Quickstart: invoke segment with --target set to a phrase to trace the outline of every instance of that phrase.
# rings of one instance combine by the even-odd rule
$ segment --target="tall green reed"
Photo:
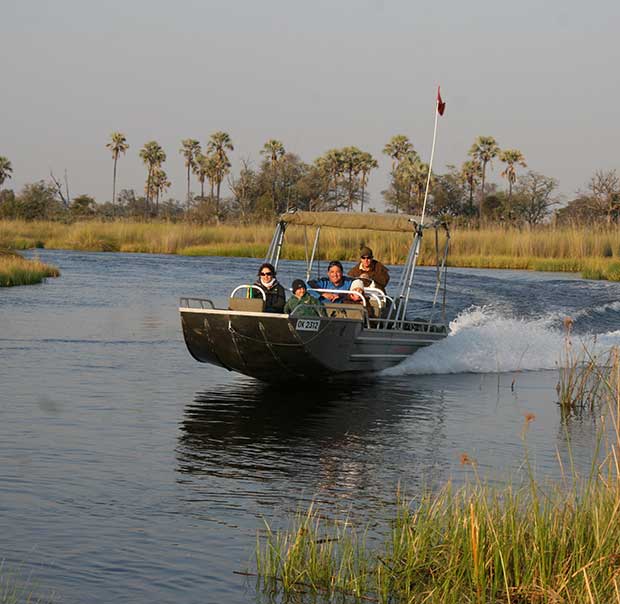
[[[612,349],[602,356],[594,352],[583,343],[575,344],[572,332],[574,322],[572,318],[566,317],[563,322],[565,333],[563,346],[558,365],[559,378],[556,387],[559,405],[564,413],[578,413],[586,409],[592,412],[605,396],[601,391],[604,387],[605,382],[601,378],[600,369],[613,366],[616,349]]]
[[[33,581],[31,576],[25,576],[21,567],[17,569],[11,568],[2,560],[0,560],[0,604],[51,604],[57,599],[54,593],[44,596],[37,593],[37,586]]]
[[[257,542],[257,569],[266,590],[276,585],[285,593],[306,589],[329,594],[347,594],[383,602],[500,603],[620,603],[620,363],[618,350],[613,348],[603,362],[589,366],[577,362],[571,370],[575,373],[586,372],[588,378],[573,374],[571,382],[599,381],[598,389],[589,391],[596,400],[593,410],[601,413],[600,450],[588,474],[581,476],[572,464],[568,474],[562,466],[563,480],[540,482],[530,464],[527,449],[527,433],[536,416],[525,414],[523,428],[526,480],[518,484],[508,483],[502,487],[488,485],[479,474],[476,460],[463,453],[460,462],[471,470],[469,483],[457,488],[450,482],[437,492],[426,491],[410,503],[399,497],[395,519],[385,530],[383,546],[376,548],[354,546],[366,532],[351,523],[323,519],[316,505],[297,518],[290,530],[274,533],[270,530]],[[579,386],[567,390],[565,397],[583,401],[583,388]]]

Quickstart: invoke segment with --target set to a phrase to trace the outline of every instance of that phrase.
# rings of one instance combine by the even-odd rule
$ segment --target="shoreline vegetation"
[[[319,594],[326,601],[338,596],[342,601],[407,602],[452,604],[489,602],[518,604],[527,602],[579,604],[620,603],[620,519],[620,364],[617,348],[598,360],[585,351],[582,355],[573,355],[568,324],[566,367],[560,373],[561,396],[558,401],[564,422],[594,412],[600,419],[595,459],[588,476],[579,476],[569,449],[565,463],[558,453],[561,479],[538,481],[529,456],[526,437],[529,425],[537,420],[534,414],[525,413],[522,434],[524,446],[523,475],[517,484],[490,485],[480,475],[476,460],[462,452],[460,462],[471,470],[468,482],[459,487],[449,482],[434,492],[427,491],[410,503],[397,493],[394,513],[388,523],[367,521],[372,532],[348,518],[328,518],[315,503],[292,519],[287,530],[273,531],[268,524],[258,538],[256,548],[256,575],[259,589],[286,602],[293,593]]]
[[[24,285],[29,285],[41,283],[46,278],[60,276],[60,272],[57,267],[44,263],[37,258],[31,260],[25,258],[13,251],[4,248],[0,245],[0,287],[6,287]]]
[[[47,595],[41,595],[39,587],[37,583],[33,582],[31,572],[27,573],[25,565],[21,564],[16,568],[11,567],[6,564],[4,559],[0,559],[0,604],[52,604],[58,600],[55,593],[51,592]]]
[[[192,256],[231,256],[260,258],[265,254],[273,233],[273,223],[242,225],[225,224],[206,226],[160,221],[149,222],[127,221],[86,221],[67,224],[53,221],[0,220],[0,249],[24,250],[34,248],[79,250],[84,251],[170,254]],[[490,226],[478,228],[452,227],[451,249],[448,264],[455,267],[511,269],[580,273],[583,278],[620,281],[620,232],[616,228],[605,226],[539,226],[528,228]],[[372,231],[354,232],[323,229],[318,257],[322,260],[337,258],[346,261],[356,261],[361,244],[371,246],[376,257],[387,264],[400,264],[404,262],[409,242],[408,235],[396,233],[389,235]],[[312,243],[313,232],[290,227],[282,258],[304,261]],[[419,260],[421,265],[434,265],[436,255],[433,236],[425,237]],[[41,277],[58,275],[47,272]],[[7,263],[6,253],[0,262]]]

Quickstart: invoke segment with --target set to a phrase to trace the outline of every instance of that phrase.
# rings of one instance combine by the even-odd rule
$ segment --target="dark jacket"
[[[388,269],[381,263],[373,258],[370,263],[368,271],[364,271],[360,268],[360,264],[358,264],[348,271],[348,275],[353,278],[360,278],[365,279],[365,286],[370,286],[370,280],[374,281],[376,287],[385,293],[385,288],[388,283],[390,278]],[[361,274],[367,274],[368,278],[362,278]]]
[[[285,305],[285,288],[276,280],[275,284],[269,289],[262,284],[260,278],[253,284],[264,292],[266,297],[265,312],[278,313],[282,313]],[[262,298],[261,294],[254,289],[250,289],[250,298]]]

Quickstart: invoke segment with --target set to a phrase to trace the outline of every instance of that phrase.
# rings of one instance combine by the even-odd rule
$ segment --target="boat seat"
[[[229,302],[228,309],[234,311],[257,312],[264,312],[264,301],[260,298],[229,298]]]
[[[328,317],[352,319],[357,320],[362,320],[364,316],[364,308],[362,305],[354,304],[346,304],[325,304],[325,309]]]
[[[374,313],[370,313],[376,317],[381,317],[382,312],[383,308],[379,302],[375,297],[370,297],[369,300],[370,306],[374,309]]]

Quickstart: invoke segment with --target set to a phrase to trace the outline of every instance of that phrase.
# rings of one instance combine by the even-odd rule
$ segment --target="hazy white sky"
[[[204,143],[215,130],[229,131],[236,148],[232,155],[234,170],[243,156],[259,163],[259,151],[266,139],[277,138],[308,163],[329,148],[355,145],[374,154],[382,166],[372,174],[369,187],[374,207],[381,207],[380,192],[387,185],[389,161],[380,151],[393,134],[407,134],[426,162],[430,153],[436,88],[439,83],[448,108],[440,123],[435,169],[443,172],[446,163],[460,164],[477,135],[494,135],[501,147],[521,149],[530,168],[559,179],[561,192],[569,196],[585,184],[595,169],[620,168],[620,75],[620,1],[526,0],[515,2],[485,0],[418,2],[410,0],[180,0],[174,3],[160,0],[3,0],[0,12],[0,49],[3,59],[0,128],[0,153],[11,160],[15,176],[5,184],[19,190],[24,184],[68,171],[71,194],[88,193],[103,202],[111,197],[112,159],[105,145],[112,131],[125,132],[131,149],[119,161],[117,190],[130,187],[141,193],[146,174],[137,154],[144,143],[155,138],[169,155],[164,167],[173,183],[170,195],[183,200],[185,187],[183,161],[178,152],[181,139],[191,137]],[[501,167],[496,164],[490,178],[497,181]]]

